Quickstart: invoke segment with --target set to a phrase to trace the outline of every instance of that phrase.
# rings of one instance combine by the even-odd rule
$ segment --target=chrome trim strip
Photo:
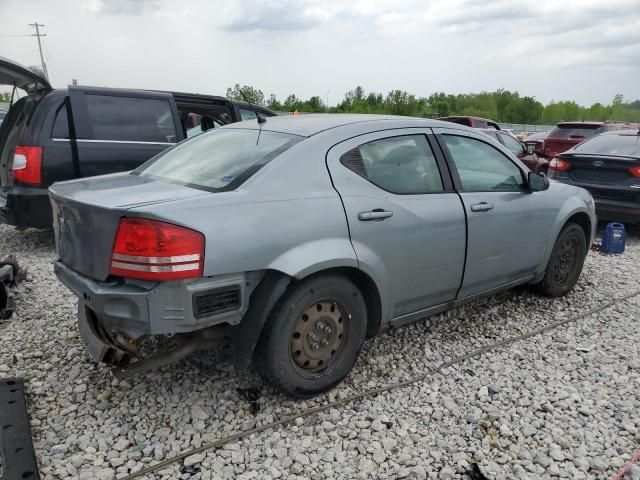
[[[176,256],[158,257],[137,256],[113,253],[112,260],[118,260],[126,262],[132,262],[146,264],[164,264],[199,261],[200,259],[200,254],[192,254]]]
[[[111,267],[123,270],[136,271],[160,273],[165,272],[197,271],[200,269],[200,263],[190,263],[174,265],[161,265],[157,266],[151,265],[144,265],[127,263],[112,261],[111,263]]]
[[[158,142],[136,141],[108,140],[82,139],[76,139],[76,143],[104,143],[127,144],[137,144],[160,145],[166,145],[168,146],[177,144],[174,142]],[[52,138],[51,141],[62,142],[70,142],[70,139],[62,138]]]

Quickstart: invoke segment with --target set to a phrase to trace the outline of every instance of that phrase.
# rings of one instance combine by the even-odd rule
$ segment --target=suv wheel
[[[305,280],[289,289],[272,312],[264,328],[256,351],[255,364],[264,378],[285,393],[298,397],[308,397],[330,390],[346,376],[354,365],[366,335],[367,313],[365,302],[357,286],[341,275],[322,275]]]
[[[564,226],[557,239],[547,266],[543,279],[537,286],[538,291],[546,296],[557,297],[565,295],[573,289],[580,275],[586,255],[586,240],[584,232],[580,226],[576,224],[571,223]]]

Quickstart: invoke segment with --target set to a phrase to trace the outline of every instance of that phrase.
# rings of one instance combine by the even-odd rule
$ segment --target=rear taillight
[[[636,166],[629,169],[630,173],[636,177],[640,177],[640,166]]]
[[[568,161],[560,159],[556,157],[551,160],[549,164],[549,168],[550,170],[561,171],[565,171],[569,169],[571,165]]]
[[[42,180],[42,157],[43,149],[39,146],[16,146],[13,158],[13,177],[15,181],[26,184],[39,185]]]
[[[171,280],[201,277],[203,270],[205,241],[203,234],[190,229],[172,224],[154,220],[138,218],[121,218],[113,248],[110,269],[111,274],[123,277],[151,280]]]

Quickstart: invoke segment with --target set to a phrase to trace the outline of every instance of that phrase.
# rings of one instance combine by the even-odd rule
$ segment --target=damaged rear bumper
[[[248,307],[249,296],[262,277],[262,272],[223,275],[192,280],[169,282],[154,282],[118,279],[98,282],[73,270],[58,260],[53,267],[60,281],[79,298],[78,320],[80,332],[90,354],[95,360],[116,365],[126,364],[130,357],[136,355],[136,341],[144,336],[170,334],[186,334],[222,324],[231,325],[239,324]],[[226,303],[220,303],[219,299],[225,299]]]

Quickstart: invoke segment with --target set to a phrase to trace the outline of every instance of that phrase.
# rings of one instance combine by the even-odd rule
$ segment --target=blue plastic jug
[[[626,237],[626,232],[623,224],[617,223],[609,223],[602,232],[602,244],[601,251],[605,253],[624,253]]]

